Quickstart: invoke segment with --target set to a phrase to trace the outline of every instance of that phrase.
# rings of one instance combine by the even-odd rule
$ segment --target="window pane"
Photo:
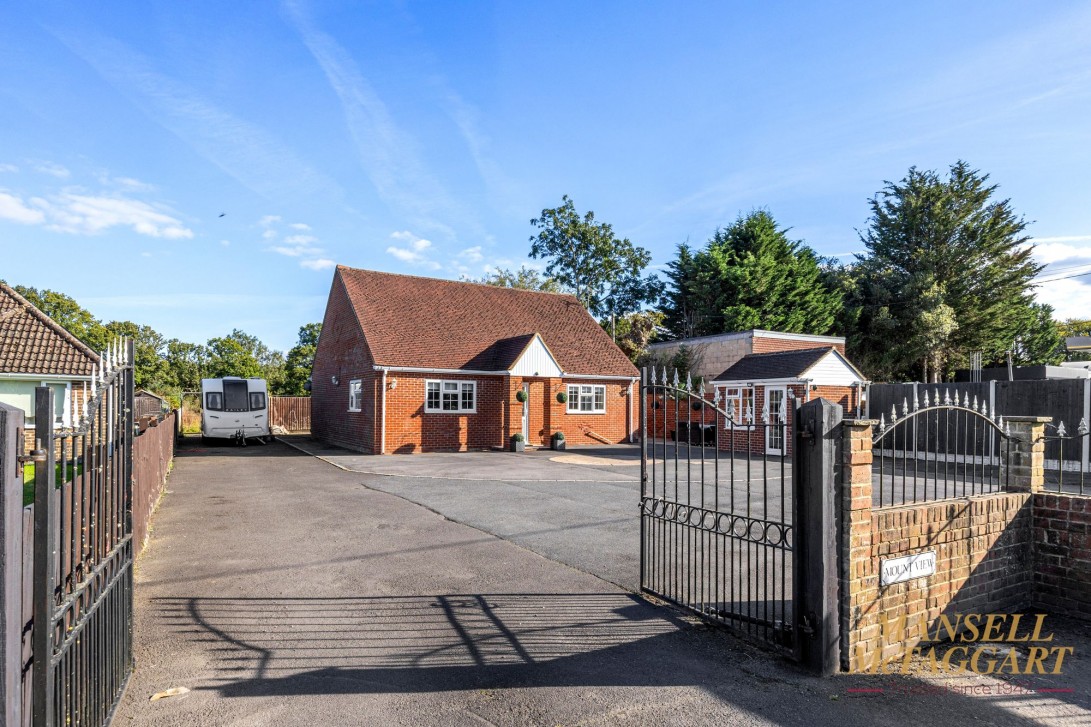
[[[440,408],[440,386],[438,382],[428,382],[426,385],[426,408],[434,410]]]
[[[599,386],[594,388],[594,410],[601,411],[605,408],[605,386]]]
[[[443,388],[445,392],[450,391],[458,391],[458,382],[443,382]]]
[[[593,405],[593,397],[588,393],[582,393],[580,400],[580,411],[592,411]],[[588,386],[583,388],[589,388]]]
[[[222,394],[219,392],[210,392],[206,394],[206,409],[217,411],[222,410],[223,406],[222,399]]]
[[[474,410],[474,385],[470,383],[462,383],[462,409],[467,410]]]
[[[567,411],[579,411],[579,387],[571,385],[567,387],[568,400],[567,405]]]
[[[266,398],[264,392],[250,392],[250,409],[253,411],[258,410],[262,410],[266,408]]]
[[[247,411],[248,407],[248,396],[247,383],[244,381],[223,381],[224,397],[224,407],[226,411],[234,411],[236,412]]]
[[[443,403],[442,408],[446,411],[457,411],[459,407],[459,399],[457,391],[455,392],[449,392],[445,390],[443,393]]]

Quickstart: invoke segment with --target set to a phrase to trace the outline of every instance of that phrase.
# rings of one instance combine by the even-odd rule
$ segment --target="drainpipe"
[[[388,368],[384,367],[382,370],[382,382],[380,431],[380,454],[385,454],[385,432],[387,385],[387,380]]]

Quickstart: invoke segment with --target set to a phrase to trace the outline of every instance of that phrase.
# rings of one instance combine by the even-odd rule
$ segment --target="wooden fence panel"
[[[175,432],[177,412],[173,411],[154,425],[144,429],[134,442],[133,466],[133,494],[132,498],[134,553],[139,554],[146,543],[151,516],[163,492],[167,475],[174,452]]]
[[[270,401],[270,427],[278,426],[283,428],[290,433],[308,433],[311,429],[311,398],[295,396],[271,396]]]

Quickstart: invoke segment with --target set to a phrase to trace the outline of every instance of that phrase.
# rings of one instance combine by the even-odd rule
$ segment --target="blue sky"
[[[857,252],[869,196],[912,166],[944,169],[960,157],[987,172],[1032,224],[1040,259],[1061,275],[1091,270],[1091,7],[1085,3],[641,3],[305,2],[7,3],[0,11],[0,279],[68,292],[102,318],[147,322],[168,336],[199,342],[238,326],[285,350],[301,324],[320,319],[335,264],[452,278],[525,263],[532,218],[567,194],[666,264],[679,242],[701,243],[742,212],[762,206],[823,255]],[[1047,282],[1038,293],[1063,316],[1091,316],[1091,276]]]

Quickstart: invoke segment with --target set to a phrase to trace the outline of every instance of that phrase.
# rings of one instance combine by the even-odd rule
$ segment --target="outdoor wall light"
[[[393,390],[397,388],[397,384],[398,382],[396,378],[395,379],[391,379],[389,383],[389,390]]]
[[[331,381],[334,386],[338,385],[339,381],[338,377],[335,375],[331,377]]]

